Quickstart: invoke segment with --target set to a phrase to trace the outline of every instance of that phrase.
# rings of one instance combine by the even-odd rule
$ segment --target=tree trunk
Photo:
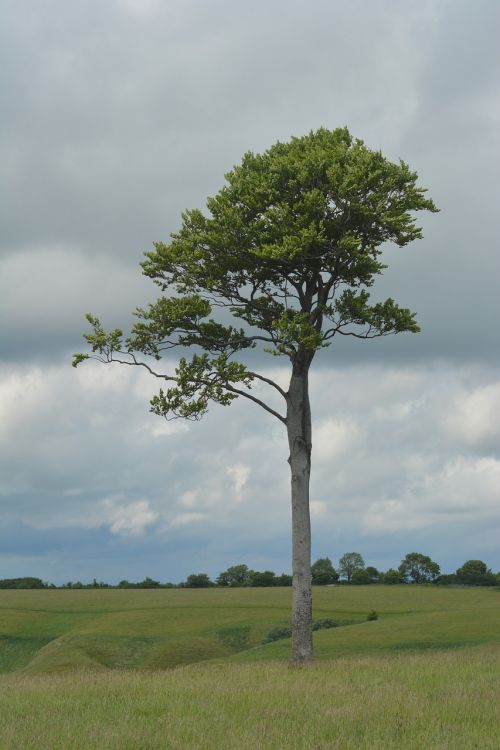
[[[311,465],[311,418],[308,387],[308,372],[311,358],[299,355],[294,363],[287,398],[287,429],[290,453],[288,460],[291,470],[293,598],[292,611],[292,659],[296,665],[312,660],[312,600],[311,577],[311,535],[309,505],[309,485]]]

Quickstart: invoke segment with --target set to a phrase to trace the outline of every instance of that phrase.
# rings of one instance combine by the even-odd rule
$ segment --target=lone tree
[[[365,564],[363,558],[359,552],[347,552],[339,560],[339,573],[346,578],[348,583],[350,583],[354,572],[357,570],[364,569]]]
[[[310,366],[316,353],[340,337],[372,338],[419,329],[413,313],[389,299],[371,305],[368,289],[385,267],[379,260],[383,243],[392,242],[401,247],[422,236],[412,211],[437,210],[405,162],[392,163],[342,128],[331,131],[324,129],[274,145],[263,154],[248,153],[226,176],[226,183],[217,195],[207,200],[207,213],[195,209],[184,212],[181,227],[168,244],[157,242],[142,264],[143,272],[159,286],[163,295],[146,309],[136,309],[137,321],[126,339],[118,328],[107,333],[96,316],[87,315],[93,331],[85,337],[93,353],[74,355],[74,366],[88,358],[141,366],[166,384],[151,401],[151,412],[167,418],[201,419],[211,401],[226,406],[240,396],[251,401],[287,427],[291,473],[293,571],[292,654],[296,664],[312,659],[312,618],[310,548],[309,486],[311,463],[311,417],[308,380]],[[290,362],[289,388],[283,388],[264,371],[256,372],[248,353],[257,346]],[[176,347],[181,355],[174,371],[164,372],[157,363]],[[251,390],[257,384],[282,400],[282,408]]]
[[[339,577],[338,574],[334,568],[330,559],[327,557],[325,558],[320,558],[311,565],[312,583],[314,585],[326,585],[336,583]]]
[[[407,554],[401,562],[399,569],[400,576],[403,580],[412,582],[417,584],[422,583],[426,583],[434,581],[440,574],[440,566],[428,556],[415,552]]]

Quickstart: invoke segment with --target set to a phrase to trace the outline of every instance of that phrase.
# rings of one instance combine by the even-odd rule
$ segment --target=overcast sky
[[[368,563],[386,570],[412,550],[431,555],[447,573],[473,557],[500,571],[500,368],[498,322],[500,318],[498,230],[500,155],[499,47],[500,5],[496,0],[265,0],[248,3],[220,0],[2,0],[0,16],[0,578],[34,574],[52,582],[154,578],[178,582],[194,571],[214,575],[238,561],[260,570],[290,571],[289,480],[285,434],[279,423],[247,402],[213,408],[201,423],[167,423],[147,411],[156,383],[128,368],[85,365],[74,371],[70,353],[82,350],[85,311],[97,313],[107,326],[129,326],[131,310],[156,298],[158,289],[139,272],[142,254],[179,227],[181,210],[200,206],[223,185],[223,176],[247,150],[262,151],[277,141],[318,128],[343,126],[392,159],[404,158],[415,170],[442,212],[422,217],[425,238],[404,249],[386,249],[387,271],[375,289],[417,312],[423,333],[333,347],[318,355],[311,383],[314,426],[312,496],[313,558],[360,551]],[[272,359],[261,364],[285,383],[286,365]]]

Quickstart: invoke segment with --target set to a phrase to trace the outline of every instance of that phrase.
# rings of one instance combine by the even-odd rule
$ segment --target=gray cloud
[[[199,550],[191,564],[206,558],[215,574],[218,561],[236,559],[246,549],[247,562],[270,558],[279,569],[287,569],[286,531],[289,525],[289,481],[285,435],[280,424],[246,403],[236,403],[230,409],[216,408],[199,424],[167,423],[148,414],[146,402],[153,385],[146,377],[129,370],[92,366],[70,374],[64,366],[45,371],[31,367],[3,373],[0,401],[3,405],[0,440],[0,509],[3,525],[22,526],[33,534],[81,533],[83,539],[93,530],[105,540],[106,553],[100,555],[114,567],[115,551],[130,540],[141,555],[151,545],[160,548],[163,543],[169,562],[168,578],[187,574],[185,548]],[[371,367],[316,371],[312,380],[312,402],[315,416],[312,507],[318,553],[340,555],[349,539],[379,560],[387,545],[401,546],[415,538],[444,564],[459,565],[458,551],[468,548],[473,556],[488,554],[489,563],[500,567],[496,542],[484,543],[484,536],[500,526],[498,487],[500,476],[500,383],[494,372],[446,367],[434,368]]]
[[[498,162],[498,3],[430,0],[419,3],[340,1],[254,3],[136,0],[18,2],[6,1],[0,12],[0,197],[0,442],[0,508],[6,530],[2,563],[14,575],[34,565],[50,578],[98,576],[97,562],[109,576],[158,574],[155,564],[161,558],[167,577],[183,577],[195,566],[214,572],[240,557],[256,567],[288,568],[288,481],[284,435],[244,403],[213,412],[200,426],[165,425],[147,412],[147,401],[156,384],[128,371],[87,368],[75,373],[68,366],[69,352],[82,349],[83,312],[94,311],[110,326],[130,324],[130,310],[156,297],[156,288],[139,274],[141,254],[178,227],[182,209],[200,205],[222,185],[223,175],[248,149],[263,150],[275,141],[319,127],[344,125],[392,158],[403,157],[417,170],[442,212],[423,219],[425,239],[406,250],[386,249],[389,268],[374,291],[417,310],[423,333],[373,342],[341,341],[318,357],[314,378],[316,429],[313,496],[317,555],[362,548],[375,564],[393,565],[409,548],[418,545],[453,566],[464,556],[497,555],[492,530],[498,529],[497,496],[499,400],[494,322],[500,315],[497,289],[500,264],[495,242]]]

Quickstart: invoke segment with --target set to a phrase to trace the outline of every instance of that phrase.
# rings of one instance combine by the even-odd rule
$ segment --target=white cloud
[[[317,500],[310,500],[310,512],[312,518],[321,518],[327,515],[328,511],[328,506],[325,501]]]
[[[170,527],[174,528],[182,526],[186,526],[198,523],[202,521],[206,518],[205,514],[198,512],[187,512],[185,513],[177,514],[171,519],[170,523]]]
[[[475,445],[485,439],[495,437],[500,438],[500,383],[494,383],[476,388],[471,391],[461,390],[457,395],[454,406],[447,417],[447,424],[451,433],[459,436],[468,444]]]
[[[233,501],[239,504],[242,500],[242,492],[248,481],[250,474],[250,467],[240,463],[239,463],[227,468],[226,475],[229,476],[232,482],[233,490]]]
[[[320,422],[315,428],[313,442],[314,460],[320,462],[337,460],[351,452],[360,442],[363,438],[363,428],[351,418],[339,419],[331,418]]]
[[[385,499],[372,502],[363,516],[362,525],[364,533],[374,535],[397,533],[410,529],[419,529],[442,526],[450,530],[458,523],[468,522],[472,523],[488,519],[492,522],[500,523],[500,459],[489,457],[476,458],[459,456],[444,464],[437,472],[421,475],[417,473],[407,476],[407,488],[399,499]]]
[[[159,514],[151,509],[149,500],[145,499],[141,499],[130,503],[126,503],[120,498],[107,498],[102,502],[112,534],[126,536],[135,536],[144,534],[148,526],[152,525],[158,519]]]
[[[160,438],[182,432],[189,432],[189,425],[181,421],[151,420],[151,424],[144,425],[144,429],[150,429],[152,435],[156,438]]]
[[[198,496],[199,492],[190,490],[185,492],[181,496],[178,501],[178,505],[184,508],[191,509],[196,507],[199,501]]]

